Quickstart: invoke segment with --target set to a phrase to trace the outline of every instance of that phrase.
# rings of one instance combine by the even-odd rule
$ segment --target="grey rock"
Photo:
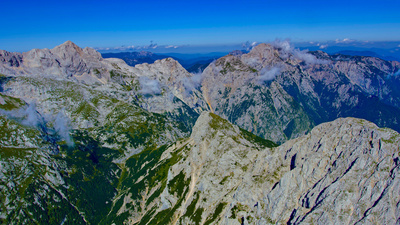
[[[287,142],[280,147],[264,148],[247,140],[239,128],[208,112],[203,112],[197,121],[190,138],[171,147],[163,154],[168,157],[184,145],[188,150],[181,160],[169,169],[170,176],[174,177],[183,172],[190,183],[184,187],[184,195],[178,196],[164,190],[162,196],[175,196],[175,201],[170,201],[171,224],[188,224],[212,222],[214,224],[241,224],[242,222],[250,224],[322,224],[394,224],[398,222],[400,210],[399,205],[400,200],[398,186],[399,178],[399,152],[400,134],[390,129],[382,129],[367,121],[353,118],[341,118],[329,123],[325,123],[316,127],[307,135]],[[193,211],[201,210],[201,217],[185,214],[190,207],[194,207]],[[134,216],[138,218],[149,212],[150,208]],[[161,212],[160,208],[152,214],[154,218]],[[178,206],[179,199],[184,199]]]

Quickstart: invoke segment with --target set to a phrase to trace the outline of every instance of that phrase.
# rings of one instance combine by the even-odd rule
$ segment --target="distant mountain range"
[[[153,63],[157,60],[167,58],[172,58],[178,61],[184,68],[190,72],[198,72],[203,70],[213,61],[227,54],[227,53],[218,52],[205,54],[187,54],[175,53],[157,54],[150,52],[144,51],[139,52],[130,52],[108,53],[102,53],[102,58],[119,58],[125,61],[128,65],[133,66],[144,63]]]
[[[257,45],[250,52],[236,51],[212,61],[200,72],[190,73],[174,58],[162,58],[151,53],[120,53],[135,66],[130,66],[122,59],[104,57],[92,48],[81,48],[70,41],[51,49],[36,49],[22,53],[0,51],[0,223],[6,224],[280,224],[400,224],[400,212],[400,62],[388,61],[375,57],[338,54],[330,55],[322,51],[300,51],[284,41]],[[195,56],[197,62],[210,59]]]
[[[348,50],[344,50],[336,53],[334,54],[339,54],[353,56],[363,56],[374,57],[389,61],[400,61],[400,58],[392,56],[383,56],[371,51],[356,51]]]

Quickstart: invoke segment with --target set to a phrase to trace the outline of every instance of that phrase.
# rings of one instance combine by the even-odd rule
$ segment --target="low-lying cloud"
[[[8,111],[0,109],[0,113],[10,119],[18,122],[25,126],[30,127],[37,129],[42,132],[45,136],[54,135],[54,134],[58,135],[61,140],[65,140],[68,146],[73,146],[74,144],[72,137],[70,136],[70,132],[72,129],[70,125],[70,121],[64,114],[63,110],[58,113],[56,117],[48,115],[44,117],[37,111],[35,103],[32,103],[25,107],[15,110]],[[47,126],[49,122],[53,124],[53,128]]]
[[[266,67],[261,70],[260,73],[260,77],[259,75],[256,79],[261,83],[262,83],[275,79],[275,77],[281,73],[281,68],[276,66],[271,68]]]
[[[186,78],[182,79],[182,83],[185,89],[185,92],[186,96],[187,96],[194,92],[192,91],[197,89],[200,87],[203,80],[203,73],[201,72],[197,72],[199,73],[194,73],[193,76],[189,77],[184,77]]]
[[[318,59],[313,55],[309,53],[308,54],[308,50],[304,50],[302,51],[298,49],[296,49],[290,44],[289,40],[281,41],[282,40],[277,40],[273,42],[270,44],[279,50],[280,56],[284,59],[289,59],[287,58],[293,57],[296,59],[303,61],[307,64],[327,64],[330,62],[327,60]]]
[[[337,44],[344,43],[346,44],[351,43],[356,41],[348,38],[345,38],[341,40],[340,39],[336,39],[335,41]]]
[[[64,140],[65,140],[68,146],[73,146],[74,144],[74,143],[71,136],[70,135],[71,127],[70,120],[65,116],[64,111],[65,110],[61,110],[57,115],[55,118],[54,123],[54,129],[57,134]]]
[[[161,89],[160,84],[158,80],[153,80],[147,77],[143,76],[144,77],[139,77],[139,81],[141,89],[139,92],[142,94],[147,95],[156,95],[161,94]]]
[[[23,125],[30,127],[37,127],[44,124],[44,120],[37,111],[36,108],[36,104],[34,103],[30,103],[27,108],[24,107],[17,110],[14,110],[8,111],[0,109],[0,114],[4,115],[9,119],[14,120],[22,124]]]
[[[252,42],[248,41],[242,44],[242,48],[246,49],[247,51],[251,51],[254,47],[258,45],[258,42]]]

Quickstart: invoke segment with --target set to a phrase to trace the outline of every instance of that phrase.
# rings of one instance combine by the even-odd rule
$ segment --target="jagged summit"
[[[396,86],[400,84],[400,76],[390,76],[400,70],[400,63],[395,61],[387,61],[370,57],[353,58],[337,56],[331,56],[321,51],[309,52],[296,49],[287,42],[275,42],[270,44],[263,43],[254,47],[249,53],[235,56],[231,55],[225,56],[208,66],[203,72],[202,91],[205,100],[214,113],[262,137],[281,143],[288,139],[303,135],[313,127],[323,122],[331,121],[339,117],[353,116],[363,118],[374,122],[381,126],[389,127],[400,132],[400,96]]]
[[[67,47],[71,47],[77,49],[82,49],[74,43],[71,41],[69,40],[65,42],[64,43],[57,46],[55,48]]]
[[[92,58],[95,60],[102,60],[101,54],[92,48],[86,47],[83,49],[71,41],[70,42],[69,40],[64,43],[55,47],[51,50],[52,53],[57,55],[61,58],[64,59],[67,57],[79,57],[87,59]]]
[[[59,79],[69,79],[72,77],[79,81],[87,84],[100,83],[104,84],[110,81],[110,71],[128,67],[122,60],[103,60],[100,53],[93,49],[88,47],[82,49],[74,43],[70,41],[66,41],[66,42],[51,49],[34,49],[30,51],[22,53],[5,53],[0,55],[0,62],[3,61],[0,65],[0,72],[7,74],[37,76],[56,77]]]

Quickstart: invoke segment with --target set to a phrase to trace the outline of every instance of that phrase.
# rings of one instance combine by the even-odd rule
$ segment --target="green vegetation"
[[[263,138],[257,136],[252,133],[240,128],[241,133],[242,137],[248,140],[253,143],[258,145],[262,148],[266,148],[266,147],[270,148],[277,147],[278,145],[271,141],[263,139]],[[224,119],[210,112],[210,117],[211,115],[212,119],[209,126],[215,130],[223,131],[224,130],[232,130],[234,129],[232,124]],[[238,138],[236,137],[232,137],[235,141],[240,141],[236,139]]]
[[[115,69],[120,70],[122,69],[115,63],[112,63],[112,65]]]
[[[0,147],[6,146],[10,148],[26,148],[26,146],[36,146],[41,143],[40,138],[41,134],[39,130],[29,127],[25,126],[14,120],[7,119],[5,116],[0,115]]]
[[[9,110],[17,109],[25,105],[25,102],[18,98],[16,98],[2,94],[1,92],[0,94],[0,98],[4,100],[5,104],[0,104],[0,109],[6,110],[10,111]]]
[[[119,180],[118,189],[120,194],[131,194],[131,198],[139,203],[142,199],[142,195],[146,193],[147,187],[149,192],[154,189],[156,190],[152,195],[147,198],[145,205],[149,205],[155,199],[160,196],[160,195],[167,185],[168,169],[182,159],[182,151],[186,151],[186,146],[183,147],[171,153],[171,157],[160,161],[162,154],[168,149],[169,145],[164,145],[158,148],[152,145],[151,145],[140,153],[133,156],[126,161],[125,166],[129,171]],[[172,209],[170,208],[157,213],[157,215],[154,215],[155,211],[151,213],[149,209],[146,214],[142,219],[139,224],[145,224],[151,220],[151,224],[162,224],[168,221],[182,202],[186,194],[188,185],[190,182],[190,178],[186,179],[182,171],[181,173],[174,178],[175,183],[168,183],[172,186],[170,188],[173,192],[178,194],[179,201]],[[102,221],[106,224],[116,220],[121,220],[121,216],[117,216],[117,213],[120,207],[116,204],[122,205],[123,198],[118,201],[114,206],[109,214],[109,216]],[[128,206],[133,210],[142,210],[139,204]]]
[[[168,183],[169,191],[171,194],[176,193],[178,197],[179,196],[182,196],[184,189],[188,187],[190,183],[190,178],[186,180],[185,179],[185,175],[182,170],[177,176],[176,176]]]
[[[229,72],[233,72],[235,69],[228,61],[224,66],[222,70],[219,72],[222,73],[224,75],[225,75]]]
[[[215,130],[225,130],[234,129],[232,124],[227,121],[219,116],[216,115],[212,113],[210,113],[210,115],[212,118],[212,119],[209,124],[211,125],[209,126]]]
[[[383,139],[383,138],[381,139],[383,142],[392,144],[395,143],[399,138],[400,140],[400,135],[398,133],[392,132],[392,135],[388,138],[390,139]]]
[[[246,205],[242,205],[241,203],[237,203],[234,207],[231,208],[231,214],[230,218],[232,219],[236,219],[237,217],[237,213],[242,211],[245,212],[249,212],[250,210],[250,208]]]
[[[118,152],[104,147],[96,140],[89,136],[88,132],[82,130],[73,132],[73,138],[75,142],[75,146],[71,148],[67,146],[61,146],[60,154],[54,158],[66,166],[65,168],[75,168],[73,172],[66,170],[62,170],[61,173],[69,186],[68,192],[68,199],[81,211],[85,212],[85,218],[93,224],[97,224],[103,219],[97,215],[106,215],[110,210],[112,200],[116,193],[115,190],[118,184],[117,174],[113,172],[118,170],[117,165],[112,162],[112,159],[117,158]]]
[[[210,224],[217,219],[220,214],[221,214],[223,209],[227,204],[226,202],[222,202],[220,203],[219,203],[211,217],[208,217],[208,218],[204,224],[204,225],[208,225]]]
[[[234,172],[230,172],[230,174],[224,177],[219,183],[220,185],[224,185],[224,184],[229,178],[234,176]]]
[[[219,183],[220,185],[224,185],[224,184],[228,179],[230,176],[228,175],[229,176],[225,176]]]
[[[202,219],[202,215],[204,211],[204,208],[199,207],[194,213],[191,217],[192,221],[194,221],[196,225],[201,223]]]
[[[113,70],[112,70],[108,73],[110,73],[110,78],[113,79],[121,76],[120,75],[120,74],[116,72]]]
[[[257,73],[259,71],[251,67],[249,67],[249,71],[254,72],[252,73]]]
[[[188,191],[188,185],[190,182],[190,178],[185,181],[185,176],[182,171],[168,183],[170,189],[172,193],[177,193],[178,201],[172,208],[168,208],[159,212],[151,217],[144,218],[137,224],[145,224],[149,222],[152,224],[167,224],[172,221],[173,216],[178,208],[180,207],[186,196]],[[172,161],[166,160],[166,165],[161,164],[161,169],[156,172],[159,172],[150,177],[150,182],[155,182],[158,181],[164,183],[167,177],[166,170],[168,168],[174,164],[178,158],[174,155]],[[155,192],[156,194],[151,195],[157,197],[162,193],[160,192]],[[149,198],[145,205],[151,204],[150,203],[153,199]],[[163,186],[157,190],[163,190],[164,188]],[[154,183],[149,185],[154,185]],[[142,196],[137,196],[140,197]]]
[[[279,146],[279,145],[269,140],[266,140],[256,135],[241,128],[240,129],[244,138],[248,140],[253,143],[257,144],[263,148],[267,147],[270,148],[276,147]]]
[[[96,75],[99,75],[100,73],[100,71],[96,68],[93,70]]]

